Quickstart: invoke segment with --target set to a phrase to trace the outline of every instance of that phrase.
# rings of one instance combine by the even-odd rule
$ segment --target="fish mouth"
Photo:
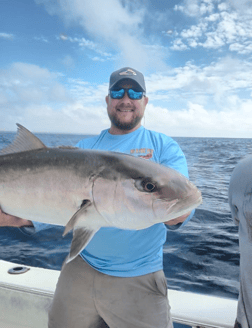
[[[155,216],[159,219],[163,217],[162,222],[166,222],[179,217],[190,212],[197,207],[202,203],[202,197],[201,193],[198,189],[197,192],[192,193],[186,196],[186,197],[174,199],[173,200],[159,199],[155,200],[153,204],[153,210],[155,214]]]
[[[168,214],[175,214],[176,212],[176,216],[174,218],[181,216],[189,212],[190,212],[197,207],[202,203],[202,196],[200,191],[198,189],[196,193],[193,193],[183,198],[179,199],[178,200],[173,206],[168,209],[167,214],[169,217],[170,215]]]

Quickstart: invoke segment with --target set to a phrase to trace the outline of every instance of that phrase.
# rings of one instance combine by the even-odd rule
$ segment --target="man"
[[[109,327],[114,328],[169,328],[173,326],[171,321],[170,308],[167,297],[167,288],[166,281],[163,271],[163,245],[166,240],[166,229],[163,223],[140,231],[124,230],[113,228],[104,228],[100,229],[79,256],[69,263],[63,266],[49,314],[49,328],[99,328]],[[106,97],[107,110],[111,123],[110,129],[105,130],[98,136],[82,140],[76,145],[81,148],[117,151],[145,158],[176,169],[186,176],[188,175],[186,160],[181,150],[175,141],[162,134],[147,130],[141,125],[147,103],[145,83],[143,75],[135,69],[126,67],[112,73],[110,77],[109,93]],[[187,214],[166,223],[168,228],[176,229],[186,220],[190,219],[192,215]],[[30,224],[24,221],[24,225]]]
[[[232,217],[236,225],[239,225],[239,237],[240,259],[240,288],[237,315],[237,319],[235,325],[236,328],[247,328],[252,327],[252,173],[252,156],[250,155],[238,163],[231,176],[229,188],[229,204],[231,209]]]

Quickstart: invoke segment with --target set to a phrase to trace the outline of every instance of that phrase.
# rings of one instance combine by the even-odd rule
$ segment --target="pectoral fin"
[[[103,218],[97,211],[95,205],[89,199],[84,199],[80,208],[72,217],[67,224],[63,235],[67,234],[71,230],[73,229],[73,238],[71,246],[70,253],[68,257],[64,262],[67,263],[74,259],[87,245],[90,241],[94,235],[101,227],[108,226],[107,222]]]
[[[87,210],[92,204],[90,200],[84,200],[81,207],[72,217],[68,222],[65,228],[63,235],[64,236],[74,228],[77,224],[81,217],[85,216],[87,214]]]
[[[97,231],[98,230],[89,230],[85,228],[76,228],[75,230],[74,228],[73,238],[69,255],[65,262],[67,263],[74,259],[87,245],[90,241],[94,235]]]

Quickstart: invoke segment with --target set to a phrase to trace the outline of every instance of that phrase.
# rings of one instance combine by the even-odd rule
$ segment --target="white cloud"
[[[252,100],[247,100],[241,103],[241,107],[239,109],[235,108],[218,111],[219,110],[206,110],[203,106],[189,102],[188,103],[186,108],[177,111],[173,111],[165,108],[155,106],[150,104],[146,110],[145,119],[145,127],[151,129],[164,133],[171,136],[181,136],[204,137],[240,137],[251,138],[252,114],[251,108],[252,104]]]
[[[108,0],[105,2],[102,0],[60,0],[56,3],[48,0],[34,0],[38,4],[44,4],[47,10],[51,14],[56,14],[63,18],[67,23],[81,26],[90,36],[95,37],[97,41],[110,46],[115,52],[120,53],[119,60],[121,65],[133,66],[141,70],[149,66],[155,68],[164,66],[163,58],[161,52],[156,52],[153,58],[153,50],[150,54],[145,46],[149,44],[143,35],[143,30],[142,26],[146,15],[146,7],[135,1],[133,6],[131,2],[116,0]],[[91,43],[87,44],[85,39],[82,46],[92,47],[97,50],[96,45]],[[61,35],[61,40],[66,40],[66,35]],[[101,57],[93,56],[97,60]]]
[[[206,66],[198,66],[190,62],[185,65],[162,73],[146,76],[147,93],[149,97],[149,104],[146,111],[145,120],[145,126],[150,129],[166,133],[172,136],[184,136],[249,137],[252,120],[252,101],[246,98],[248,94],[252,94],[251,63],[228,57]],[[38,66],[21,63],[17,63],[6,69],[0,71],[0,129],[15,130],[15,123],[18,122],[33,131],[84,133],[85,134],[97,134],[103,129],[110,126],[106,111],[105,99],[108,89],[108,83],[100,84],[91,84],[80,79],[62,79],[61,75]]]
[[[106,106],[87,106],[80,102],[76,102],[62,106],[61,111],[57,111],[51,106],[43,106],[39,105],[25,108],[25,114],[20,123],[34,131],[41,132],[57,132],[83,134],[99,134],[101,130],[107,128],[109,125],[109,120],[106,113]]]
[[[60,38],[63,42],[64,41],[68,40],[68,36],[66,34],[62,33],[59,35],[59,40]]]
[[[252,64],[228,57],[210,65],[201,67],[188,62],[185,66],[171,70],[163,74],[154,74],[147,78],[146,82],[147,86],[147,92],[149,97],[150,111],[146,116],[146,124],[151,125],[153,129],[164,132],[169,127],[169,134],[179,136],[208,136],[249,137],[250,131],[249,124],[251,124],[251,101],[246,99],[251,92],[252,88],[252,81],[250,75]]]
[[[106,113],[106,106],[84,106],[82,103],[76,102],[69,105],[63,105],[60,111],[49,105],[29,105],[22,107],[22,114],[8,115],[4,114],[1,110],[0,115],[0,121],[4,120],[4,124],[0,123],[0,130],[11,131],[15,131],[16,127],[15,123],[20,123],[31,131],[42,132],[86,134],[99,134],[101,130],[107,128],[109,125],[109,120]]]
[[[208,22],[215,22],[220,19],[220,15],[219,13],[215,13],[213,14],[212,14],[206,17],[205,20],[206,22],[210,21]]]
[[[200,24],[197,26],[192,26],[190,29],[184,30],[180,34],[182,38],[197,38],[201,37],[204,32],[206,29],[206,24]]]
[[[105,61],[105,59],[97,56],[93,57],[91,57],[91,60],[98,62],[98,61],[103,62]]]
[[[41,41],[47,43],[49,42],[48,39],[42,36],[38,37],[34,37],[34,39],[37,41]]]
[[[221,49],[227,45],[231,51],[246,55],[252,53],[250,45],[252,42],[252,5],[251,1],[242,1],[241,6],[238,5],[238,0],[231,0],[221,2],[217,0],[192,0],[194,1],[185,0],[183,4],[175,7],[174,11],[180,11],[187,16],[194,17],[197,23],[187,28],[177,32],[178,36],[174,41],[172,47],[173,50],[186,50],[190,47],[192,48],[201,47],[211,49]],[[183,43],[183,47],[178,46]],[[245,44],[249,44],[245,47],[243,45]]]
[[[91,85],[87,82],[85,82],[79,79],[77,80],[71,79],[73,80],[69,80],[69,90],[71,94],[73,99],[78,102],[83,104],[85,106],[94,106],[98,104],[100,106],[104,104],[105,102],[105,97],[108,93],[108,83],[103,84],[99,85]]]
[[[194,17],[202,16],[207,14],[211,14],[213,12],[214,8],[214,1],[210,0],[184,0],[184,4],[180,5],[175,5],[174,10],[176,11],[180,11],[189,16]]]
[[[223,40],[222,36],[219,35],[214,32],[210,32],[206,34],[207,37],[205,41],[203,42],[199,42],[198,44],[205,48],[216,49],[221,47],[225,45],[225,40]]]
[[[179,51],[183,51],[188,49],[188,46],[181,40],[183,39],[177,38],[173,43],[173,45],[171,47],[172,50]]]
[[[146,78],[147,90],[151,90],[154,94],[162,90],[171,91],[178,90],[179,94],[188,93],[188,91],[193,95],[201,93],[203,94],[210,95],[222,94],[226,92],[231,92],[239,90],[243,88],[246,90],[252,90],[252,81],[251,77],[252,63],[240,60],[231,57],[227,57],[215,62],[214,62],[208,66],[198,66],[190,62],[186,63],[186,65],[181,67],[175,68],[161,74],[153,74],[149,77]]]
[[[252,52],[252,41],[250,42],[245,42],[244,44],[236,43],[231,44],[229,48],[230,51],[236,52],[243,55],[251,54]]]
[[[223,2],[218,5],[218,9],[221,11],[227,11],[229,7],[227,3]]]
[[[0,38],[7,39],[8,40],[12,40],[14,37],[14,35],[9,33],[5,33],[4,32],[0,33]]]
[[[68,96],[66,90],[62,84],[57,81],[59,75],[39,66],[25,63],[13,63],[9,69],[4,69],[0,70],[0,86],[6,98],[6,103],[11,110],[13,105],[29,102],[37,103],[41,103],[57,101],[68,101]]]
[[[83,37],[74,37],[68,36],[64,34],[60,34],[58,38],[58,39],[66,42],[67,41],[73,43],[77,43],[80,48],[87,49],[91,50],[94,53],[100,55],[98,56],[90,56],[92,60],[98,60],[103,61],[110,60],[114,60],[115,56],[114,57],[111,53],[104,51],[102,45],[94,42]]]
[[[47,132],[52,131],[57,132],[88,133],[92,134],[99,133],[100,129],[108,126],[108,118],[106,113],[105,98],[108,88],[107,84],[104,85],[92,86],[87,82],[79,80],[67,80],[64,84],[61,80],[61,75],[38,66],[24,63],[15,63],[8,68],[0,71],[0,130],[15,130],[15,123],[17,122],[29,128],[33,131]]]
[[[250,15],[252,12],[252,4],[251,0],[227,0],[228,4],[230,4],[233,8],[241,13],[246,15]]]

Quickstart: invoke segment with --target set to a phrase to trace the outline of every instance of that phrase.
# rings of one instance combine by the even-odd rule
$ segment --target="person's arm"
[[[51,225],[46,223],[34,221],[32,221],[18,217],[10,215],[1,210],[1,206],[0,208],[0,228],[3,227],[14,227],[18,229],[23,233],[27,235],[32,235],[41,231],[49,228]]]
[[[32,221],[24,219],[14,216],[8,214],[2,211],[1,206],[0,208],[0,227],[33,227],[33,225]]]

